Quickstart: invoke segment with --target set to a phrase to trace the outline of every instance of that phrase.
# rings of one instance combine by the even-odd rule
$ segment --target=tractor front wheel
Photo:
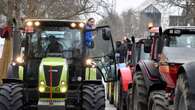
[[[82,110],[105,110],[105,89],[103,85],[91,84],[85,84],[84,86],[83,84],[82,91]]]
[[[177,81],[175,93],[175,105],[174,103],[175,110],[195,110],[195,106],[194,104],[195,100],[194,100],[189,88],[189,85],[186,77],[184,73],[182,74],[180,74]]]
[[[23,95],[22,93],[23,89],[21,84],[17,84],[14,83],[10,84],[3,84],[0,88],[0,110],[23,110]]]
[[[133,110],[147,110],[147,89],[145,83],[143,74],[140,72],[136,72],[134,76],[133,89]]]
[[[165,91],[162,91],[158,90],[160,91],[155,91],[151,92],[149,99],[148,106],[148,110],[168,110],[168,101],[166,99],[165,95]]]

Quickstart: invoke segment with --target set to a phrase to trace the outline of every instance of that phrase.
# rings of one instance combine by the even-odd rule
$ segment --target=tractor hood
[[[167,60],[168,63],[177,63],[181,64],[190,62],[195,61],[195,48],[179,47],[164,47],[163,52],[163,54]]]
[[[48,88],[52,87],[52,93],[65,93],[67,91],[68,87],[68,79],[67,81],[68,75],[68,64],[66,59],[58,57],[46,57],[48,58],[43,58],[40,65],[39,70],[39,82],[40,92],[45,93],[47,93],[51,90]],[[42,92],[41,90],[42,88]],[[44,89],[46,90],[43,90]]]
[[[62,58],[54,57],[46,57],[48,58],[43,58],[41,64],[45,65],[52,66],[60,65],[67,66],[67,62],[66,59]]]

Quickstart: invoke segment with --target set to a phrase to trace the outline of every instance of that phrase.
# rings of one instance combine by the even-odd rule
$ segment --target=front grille
[[[51,70],[50,67],[51,66],[44,65],[44,73],[47,87],[48,86],[50,86],[50,73],[52,76],[52,86],[55,87],[59,85],[60,80],[62,72],[62,70],[63,66],[52,66]]]
[[[65,95],[67,94],[63,93],[52,93],[52,98],[65,98]],[[41,93],[40,96],[40,98],[49,98],[50,97],[50,93]]]

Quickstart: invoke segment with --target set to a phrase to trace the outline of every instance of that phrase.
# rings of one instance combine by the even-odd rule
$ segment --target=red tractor
[[[171,27],[162,32],[162,28],[159,28],[159,36],[150,38],[144,42],[144,51],[151,54],[151,59],[146,60],[142,60],[136,65],[135,72],[133,77],[132,94],[132,110],[167,110],[171,109],[178,110],[195,110],[195,87],[193,78],[195,78],[195,74],[192,73],[195,71],[195,61],[195,45],[195,27]]]
[[[142,38],[140,39],[132,37],[132,41],[130,50],[131,52],[129,59],[123,62],[120,62],[120,58],[116,58],[119,59],[116,65],[117,67],[118,74],[117,75],[117,81],[115,82],[111,82],[107,84],[107,97],[110,103],[115,105],[116,106],[118,110],[126,110],[131,107],[127,105],[132,102],[129,102],[132,94],[130,93],[129,88],[131,88],[133,80],[132,77],[133,79],[134,68],[139,60],[142,59],[147,59],[149,58],[149,54],[144,52],[144,43],[146,39]],[[116,46],[117,48],[120,44],[121,45],[119,41],[116,42]],[[118,54],[116,54],[116,57],[120,57],[120,55]]]
[[[132,71],[130,67],[125,59],[128,57],[124,56],[128,49],[129,51],[132,44],[128,44],[129,48],[124,49],[124,43],[123,45],[120,41],[116,41],[116,54],[115,56],[117,60],[118,58],[116,66],[117,68],[117,78],[115,82],[111,82],[107,84],[107,97],[110,103],[115,105],[116,106],[118,110],[125,110],[127,109],[126,96],[127,98],[128,89],[128,85],[132,80]]]

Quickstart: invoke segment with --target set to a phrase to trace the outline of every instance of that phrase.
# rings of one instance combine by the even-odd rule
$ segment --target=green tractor
[[[0,110],[37,110],[52,109],[56,110],[60,109],[91,110],[105,110],[105,89],[103,83],[112,81],[115,79],[116,67],[112,66],[116,64],[115,55],[111,33],[109,26],[96,27],[95,29],[87,30],[84,29],[84,23],[80,21],[70,20],[35,19],[27,19],[24,23],[24,27],[19,30],[15,29],[14,33],[19,33],[19,36],[14,36],[13,45],[15,46],[12,64],[10,66],[8,72],[8,78],[3,80],[3,84],[0,89]],[[85,36],[87,32],[93,33],[93,47],[86,47]]]

